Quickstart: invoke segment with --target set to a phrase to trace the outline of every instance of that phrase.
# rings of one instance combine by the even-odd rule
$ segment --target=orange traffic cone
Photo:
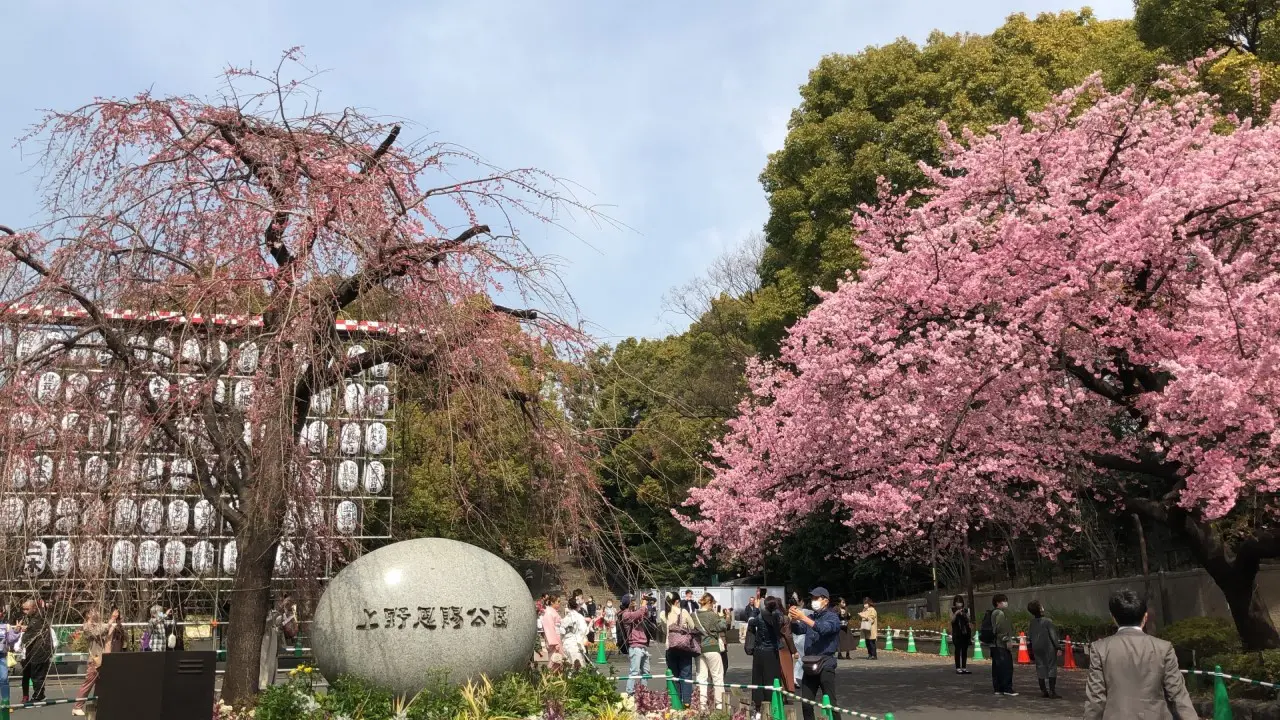
[[[1064,646],[1064,660],[1063,669],[1078,669],[1074,658],[1074,651],[1072,642],[1069,635],[1065,637]]]
[[[1016,664],[1031,664],[1030,653],[1029,655],[1025,633],[1019,633],[1019,646]]]

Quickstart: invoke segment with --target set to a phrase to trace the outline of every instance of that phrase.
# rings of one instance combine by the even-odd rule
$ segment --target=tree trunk
[[[1244,650],[1248,652],[1280,648],[1280,635],[1271,620],[1268,609],[1262,601],[1257,589],[1256,579],[1258,570],[1256,564],[1251,567],[1238,567],[1237,564],[1213,563],[1205,568],[1225,595]]]
[[[222,690],[222,700],[236,709],[250,705],[258,691],[261,646],[271,599],[271,584],[278,542],[274,533],[262,532],[260,528],[249,527],[237,537],[238,558],[237,569],[232,589],[230,626],[227,635],[227,661]]]

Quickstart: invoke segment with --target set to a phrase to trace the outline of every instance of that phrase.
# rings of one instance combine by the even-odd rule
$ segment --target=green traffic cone
[[[865,635],[860,634],[857,649],[861,649],[863,650],[867,649],[866,640]]]
[[[948,636],[945,630],[941,632],[941,640],[939,654],[940,657],[948,657],[952,655],[947,640]]]
[[[10,706],[7,702],[0,706],[0,720],[10,720]]]
[[[893,636],[893,631],[891,627],[887,628],[885,645],[884,646],[884,650],[889,651],[894,651]]]
[[[670,669],[665,672],[668,694],[672,710],[683,710],[683,706],[681,701],[679,692]]]
[[[908,641],[907,654],[913,654],[917,652],[917,649],[915,643],[913,629],[909,627],[908,637]]]
[[[780,679],[775,678],[773,685],[774,689],[772,694],[771,707],[773,720],[785,720],[785,708]]]
[[[295,639],[293,649],[293,653],[295,658],[302,658],[302,645],[300,639]]]
[[[982,646],[980,642],[974,642],[974,649],[972,659],[976,661],[980,661],[985,659],[982,650]]]
[[[603,665],[607,663],[606,653],[606,646],[605,641],[602,639],[597,642],[597,649],[596,664]]]
[[[824,717],[828,720],[833,720],[833,713],[831,703],[828,695],[824,694],[822,698],[822,708]]]
[[[886,713],[884,717],[884,720],[895,720],[894,715],[893,713]]]
[[[1233,720],[1233,716],[1229,701],[1227,690],[1222,674],[1222,670],[1220,664],[1214,668],[1215,670],[1213,720]]]

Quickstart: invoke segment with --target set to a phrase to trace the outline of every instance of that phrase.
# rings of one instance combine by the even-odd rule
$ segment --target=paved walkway
[[[1081,717],[1083,713],[1084,671],[1060,671],[1059,692],[1065,699],[1055,701],[1042,699],[1036,685],[1034,669],[1023,666],[1015,667],[1015,689],[1023,694],[1013,698],[992,695],[989,663],[974,663],[972,676],[955,675],[951,660],[928,655],[880,652],[881,660],[873,662],[862,658],[838,661],[839,706],[881,717],[885,712],[893,712],[896,720],[1010,720],[1028,718],[1060,719]],[[740,645],[732,645],[729,656],[728,683],[750,683],[750,658],[743,653]],[[50,707],[14,711],[13,720],[48,720],[71,717],[69,704]],[[50,675],[47,691],[49,699],[74,697],[80,681],[77,677],[60,679]],[[651,671],[657,676],[665,672],[661,646],[655,646]],[[626,673],[625,659],[611,657],[611,670],[620,675]],[[744,691],[736,691],[731,700],[734,704],[750,699]],[[788,707],[788,717],[799,718],[799,707],[795,704]],[[654,690],[662,690],[662,683],[655,681],[650,684]]]
[[[881,651],[879,660],[873,662],[862,657],[839,661],[837,670],[838,706],[880,717],[887,712],[893,712],[896,720],[1008,720],[1028,718],[1079,718],[1083,716],[1085,671],[1059,671],[1058,691],[1064,699],[1050,700],[1042,698],[1037,686],[1034,667],[1015,666],[1015,690],[1022,694],[1013,698],[993,695],[989,662],[972,664],[973,675],[956,675],[951,658]],[[750,658],[743,653],[740,644],[730,648],[727,683],[750,683]],[[657,675],[665,672],[661,648],[655,648],[652,671]],[[734,704],[747,700],[747,691],[735,691]],[[788,717],[798,718],[800,710],[794,705],[788,707]],[[660,689],[660,683],[653,682],[653,689]],[[615,668],[622,664],[615,660]]]

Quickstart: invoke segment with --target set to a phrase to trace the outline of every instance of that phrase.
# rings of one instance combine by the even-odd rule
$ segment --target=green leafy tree
[[[1204,55],[1208,50],[1228,49],[1255,56],[1270,63],[1280,60],[1280,26],[1276,25],[1280,4],[1277,0],[1136,0],[1134,22],[1139,38],[1152,47],[1165,49],[1174,60],[1188,60]]]
[[[982,133],[993,124],[1040,109],[1056,92],[1075,85],[1092,72],[1101,71],[1108,87],[1122,87],[1149,76],[1158,56],[1144,47],[1128,21],[1100,21],[1087,10],[1040,15],[1033,20],[1016,14],[990,36],[934,32],[923,47],[904,39],[852,55],[837,54],[824,57],[801,89],[801,104],[793,111],[784,147],[771,155],[761,178],[771,209],[765,228],[766,246],[759,268],[762,283],[747,323],[759,350],[771,355],[785,330],[817,300],[811,287],[834,288],[836,280],[859,265],[850,225],[852,208],[877,199],[877,178],[883,176],[898,191],[923,185],[919,162],[937,163],[939,147],[938,122]]]

